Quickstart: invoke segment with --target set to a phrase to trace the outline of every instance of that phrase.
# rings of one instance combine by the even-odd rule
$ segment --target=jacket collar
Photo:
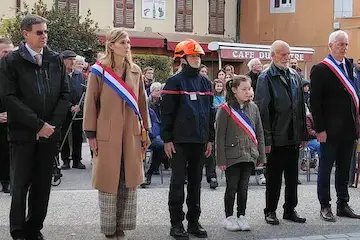
[[[21,57],[30,62],[37,65],[37,64],[36,60],[32,56],[26,47],[24,41],[22,41],[19,45],[19,53]],[[52,57],[57,56],[58,54],[52,51],[49,47],[45,46],[43,49],[43,65],[46,65]]]

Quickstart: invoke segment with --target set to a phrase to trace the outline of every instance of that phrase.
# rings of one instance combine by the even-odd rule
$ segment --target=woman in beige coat
[[[142,141],[142,127],[147,130],[150,126],[147,107],[146,96],[140,68],[132,62],[129,36],[124,30],[114,29],[109,32],[106,39],[106,52],[97,64],[93,65],[88,81],[88,85],[85,99],[84,118],[84,129],[89,140],[89,145],[94,153],[92,181],[93,187],[99,190],[99,196],[101,231],[107,238],[118,239],[126,239],[123,231],[135,229],[136,220],[137,186],[143,182],[143,165],[142,152],[149,145],[148,141]],[[141,125],[138,117],[133,110],[104,79],[108,76],[103,70],[98,71],[100,65],[108,72],[112,72],[121,77],[137,97],[139,110],[142,121]]]

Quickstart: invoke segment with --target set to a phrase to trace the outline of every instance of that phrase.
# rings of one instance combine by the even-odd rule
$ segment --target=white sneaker
[[[265,185],[266,183],[266,179],[263,173],[259,174],[256,174],[256,180],[259,186],[260,185]]]
[[[237,218],[233,216],[230,216],[224,220],[223,226],[226,230],[231,231],[240,231],[241,229],[238,223]]]
[[[239,226],[241,231],[250,231],[250,227],[245,217],[246,216],[241,215],[237,220],[237,222]]]

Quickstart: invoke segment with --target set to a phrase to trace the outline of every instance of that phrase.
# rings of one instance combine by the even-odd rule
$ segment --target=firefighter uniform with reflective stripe
[[[181,72],[173,76],[168,79],[162,93],[161,111],[162,115],[161,137],[165,143],[173,143],[176,151],[173,155],[171,161],[172,172],[169,196],[169,207],[171,223],[172,227],[170,233],[175,239],[188,239],[188,233],[192,234],[198,237],[206,237],[207,233],[201,226],[198,221],[201,213],[200,206],[200,192],[203,166],[204,164],[206,147],[209,142],[213,142],[214,138],[214,124],[215,112],[213,106],[213,96],[211,82],[205,77],[199,75],[199,69],[191,67],[189,64],[183,64],[183,68]],[[186,214],[183,212],[184,196],[184,184],[186,174],[188,179],[187,192],[187,200],[188,212],[186,217],[189,223],[187,232],[185,232],[182,223]]]

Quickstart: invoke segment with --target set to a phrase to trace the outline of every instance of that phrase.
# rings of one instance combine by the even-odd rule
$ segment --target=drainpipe
[[[236,42],[240,42],[240,22],[241,6],[241,0],[237,0],[237,7],[236,20],[237,18],[236,23]]]

